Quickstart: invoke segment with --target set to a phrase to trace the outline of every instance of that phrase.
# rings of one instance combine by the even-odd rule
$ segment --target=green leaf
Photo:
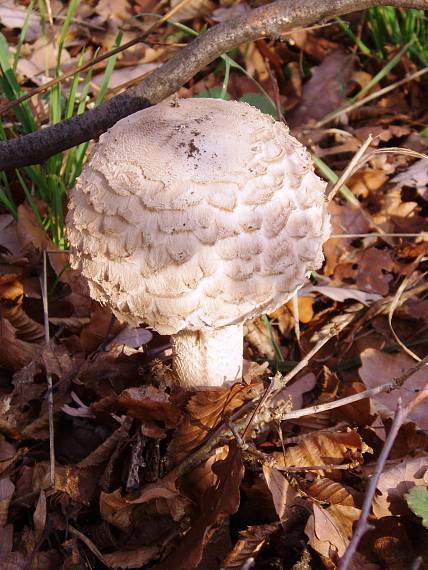
[[[251,92],[243,95],[240,100],[249,104],[257,108],[264,113],[270,115],[277,120],[277,113],[275,107],[272,102],[263,95],[258,93],[251,93]]]
[[[422,518],[422,524],[428,529],[428,488],[421,486],[417,485],[412,488],[406,495],[406,500],[411,510],[418,516]]]
[[[226,100],[230,100],[231,98],[226,92],[224,96],[224,97],[223,96],[223,91],[222,87],[213,87],[213,88],[196,93],[193,97],[196,98],[222,98]]]

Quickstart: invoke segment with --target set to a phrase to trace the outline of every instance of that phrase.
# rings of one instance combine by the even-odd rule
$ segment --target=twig
[[[388,86],[377,91],[350,105],[346,106],[327,115],[322,119],[316,123],[315,128],[319,128],[335,119],[344,113],[348,113],[366,104],[371,101],[384,95],[392,91],[398,87],[422,76],[428,72],[428,67],[427,67],[407,75],[407,76],[402,79]]]
[[[48,389],[47,393],[48,399],[48,411],[49,433],[50,468],[50,484],[53,489],[55,488],[55,457],[54,434],[54,411],[52,375],[47,371],[47,383]],[[42,295],[44,318],[45,342],[48,347],[50,340],[49,324],[48,303],[47,276],[47,258],[46,251],[43,251],[43,274],[41,280]]]
[[[374,237],[379,238],[379,234],[374,232],[370,233],[340,234],[331,234],[329,239],[341,239],[339,238],[348,239],[365,238],[370,237]],[[403,238],[419,238],[428,239],[428,232],[422,232],[416,233],[383,233],[382,238],[390,237]]]
[[[214,449],[230,441],[230,429],[225,421],[219,427],[214,430],[203,444],[180,463],[175,469],[177,478],[188,472],[207,459],[212,453]],[[330,333],[320,340],[298,365],[295,366],[285,377],[281,379],[281,386],[276,389],[274,384],[271,391],[269,386],[267,391],[265,391],[261,399],[262,400],[267,396],[272,397],[279,391],[306,366],[314,355],[330,340],[347,326],[351,320],[348,320],[338,326],[331,326]],[[249,424],[247,416],[254,408],[254,402],[249,402],[240,409],[228,420],[234,424],[234,429],[239,430],[247,431],[247,426],[252,424],[258,415],[252,413]],[[261,411],[260,400],[256,405],[256,410]]]
[[[99,136],[119,120],[137,111],[158,103],[174,93],[198,72],[218,57],[244,43],[268,36],[277,37],[295,27],[309,25],[336,16],[365,9],[377,5],[392,5],[405,8],[426,8],[426,0],[332,0],[328,2],[320,2],[316,0],[276,0],[278,1],[254,9],[242,16],[217,25],[195,39],[187,46],[172,56],[170,60],[144,79],[137,85],[110,99],[98,107],[79,115],[16,139],[0,142],[0,169],[12,168],[41,162],[53,155],[66,149]]]
[[[366,140],[361,146],[351,160],[341,175],[337,180],[329,193],[328,192],[327,198],[329,202],[331,201],[339,190],[345,183],[348,178],[353,174],[356,169],[361,158],[362,157],[372,141],[373,137],[370,133]]]
[[[144,32],[123,45],[110,50],[86,63],[47,82],[31,90],[15,100],[9,102],[0,107],[0,116],[17,105],[22,103],[36,95],[44,92],[67,79],[83,72],[89,69],[111,57],[116,55],[143,41],[146,37],[164,23],[186,4],[191,0],[182,0],[161,18],[157,20]]]
[[[71,525],[68,525],[68,529],[70,533],[83,542],[100,561],[107,567],[110,567],[102,554],[93,542],[85,535]]]
[[[426,357],[415,365],[415,366],[408,369],[400,376],[393,379],[389,382],[368,390],[363,391],[356,394],[333,401],[298,410],[294,410],[281,416],[281,420],[285,421],[299,418],[344,406],[364,399],[372,397],[380,393],[392,391],[401,387],[408,378],[428,363],[428,355]]]
[[[394,337],[397,342],[404,351],[415,360],[418,362],[421,360],[419,356],[414,353],[400,338],[394,328],[392,323],[393,315],[396,309],[400,304],[401,298],[415,274],[414,272],[417,268],[422,260],[427,255],[424,251],[411,264],[408,269],[408,273],[405,277],[395,293],[388,312],[388,320],[389,326]],[[422,274],[417,281],[422,280],[420,279],[426,276]],[[415,282],[413,279],[413,283],[415,286]]]
[[[409,414],[424,400],[428,397],[428,380],[423,388],[403,409],[401,399],[398,400],[395,416],[381,453],[377,462],[375,471],[370,481],[364,501],[361,514],[350,543],[344,555],[337,566],[338,570],[347,570],[362,538],[365,533],[370,527],[368,520],[371,509],[373,499],[375,495],[378,483],[387,459],[400,429]],[[428,362],[428,355],[424,360],[420,364]]]

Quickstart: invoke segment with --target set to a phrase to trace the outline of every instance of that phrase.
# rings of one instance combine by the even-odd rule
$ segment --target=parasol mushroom
[[[242,378],[243,324],[245,320],[273,310],[288,300],[302,285],[307,274],[321,265],[323,260],[322,245],[331,232],[324,192],[325,184],[314,172],[309,153],[289,132],[286,126],[245,103],[212,99],[186,99],[173,102],[169,101],[138,112],[121,120],[102,136],[71,193],[67,226],[72,266],[80,270],[88,281],[92,297],[110,307],[119,320],[135,325],[145,323],[162,334],[172,334],[173,366],[183,387],[195,389],[220,385]]]

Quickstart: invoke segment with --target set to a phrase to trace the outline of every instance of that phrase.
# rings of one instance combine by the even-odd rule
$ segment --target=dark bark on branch
[[[57,124],[18,138],[0,142],[0,170],[42,162],[54,154],[91,139],[96,138],[119,120],[137,111],[158,103],[175,92],[198,72],[218,57],[243,43],[263,37],[279,37],[281,33],[300,26],[308,26],[335,16],[357,11],[376,5],[393,5],[398,7],[428,9],[428,0],[331,0],[327,2],[316,0],[279,0],[272,3],[253,10],[248,14],[229,22],[216,25],[175,54],[170,60],[138,84],[119,95],[110,99],[95,109]]]

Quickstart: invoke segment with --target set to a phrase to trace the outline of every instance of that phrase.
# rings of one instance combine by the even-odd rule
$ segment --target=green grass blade
[[[16,68],[19,60],[23,44],[25,40],[27,33],[30,21],[31,15],[33,14],[34,0],[32,0],[28,6],[26,15],[19,37],[15,53],[14,55],[12,68],[14,72],[16,72]]]
[[[112,73],[117,59],[117,55],[109,57],[108,61],[100,88],[99,92],[94,103],[98,106],[103,100],[105,96],[108,86],[110,79]],[[114,42],[113,49],[119,47],[123,36],[122,32],[119,32]]]

